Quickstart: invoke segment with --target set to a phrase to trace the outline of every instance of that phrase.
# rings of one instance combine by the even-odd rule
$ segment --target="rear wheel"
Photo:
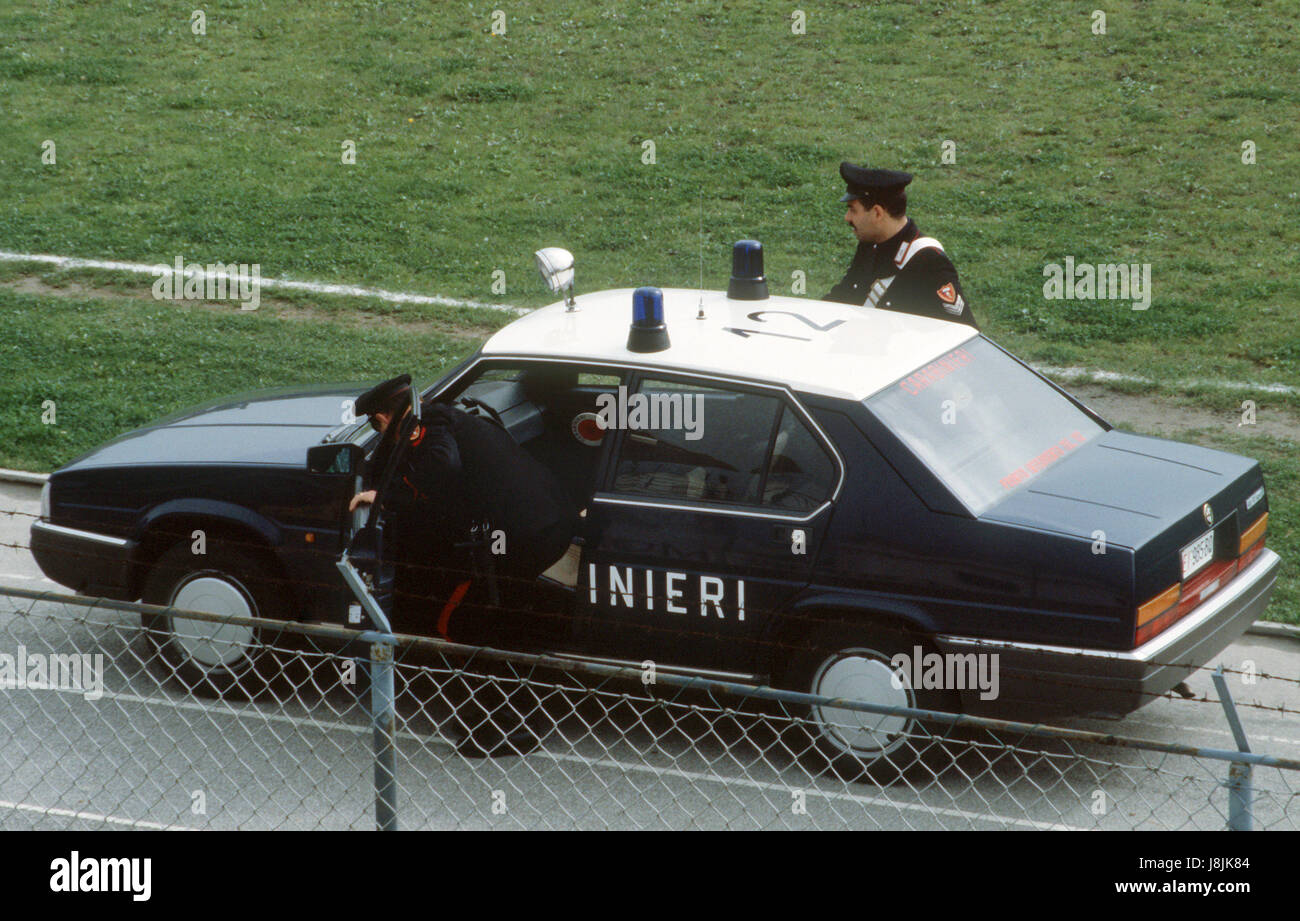
[[[887,783],[941,769],[951,763],[951,754],[942,741],[951,731],[939,723],[927,726],[911,716],[874,713],[826,703],[786,708],[800,723],[794,736],[801,741],[799,756],[814,770],[830,770],[845,779]],[[905,669],[897,670],[890,664],[898,653],[910,660],[920,648],[922,656],[930,650],[924,642],[901,628],[841,625],[825,628],[813,636],[794,663],[784,683],[791,689],[822,697],[863,701],[883,706],[953,712],[957,710],[956,694],[946,690],[913,687]]]
[[[246,622],[258,618],[285,619],[290,609],[285,588],[265,561],[241,550],[214,548],[205,555],[193,555],[187,542],[169,548],[157,561],[146,582],[142,597],[146,603],[230,617],[228,622],[203,620],[172,615],[144,615],[141,621],[150,644],[167,671],[189,689],[206,696],[251,696],[265,688],[276,657],[266,646],[273,641],[265,629]]]

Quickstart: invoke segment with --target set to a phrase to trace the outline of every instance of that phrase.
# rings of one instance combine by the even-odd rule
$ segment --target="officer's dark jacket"
[[[574,520],[575,516],[564,489],[550,472],[514,441],[510,434],[493,421],[442,404],[425,403],[421,419],[408,433],[408,449],[392,479],[384,505],[400,523],[398,529],[409,541],[415,533],[437,540],[465,540],[470,526],[483,520],[506,534],[507,546],[525,547],[538,537]],[[376,479],[383,472],[392,444],[386,441],[373,460],[372,473]]]
[[[895,276],[875,306],[925,316],[967,323],[978,328],[962,289],[954,265],[945,253],[933,248],[916,252],[900,271],[895,263],[900,247],[921,236],[915,222],[909,219],[899,233],[880,244],[860,243],[846,276],[822,299],[861,306],[865,304],[873,286],[879,279]]]

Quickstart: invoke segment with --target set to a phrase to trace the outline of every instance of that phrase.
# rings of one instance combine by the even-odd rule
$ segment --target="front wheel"
[[[876,713],[825,703],[795,707],[791,713],[799,721],[800,757],[815,770],[830,770],[844,779],[889,783],[924,772],[925,766],[939,770],[950,755],[943,741],[950,731],[943,724],[927,726],[910,716]],[[904,670],[896,670],[891,664],[898,653],[910,658],[929,648],[910,633],[888,628],[860,628],[845,624],[818,632],[796,659],[785,683],[790,689],[821,697],[860,701],[891,707],[956,712],[956,694],[942,689],[916,688]]]
[[[202,620],[172,615],[144,615],[141,620],[148,642],[167,671],[189,689],[205,696],[252,696],[265,688],[274,654],[267,648],[271,638],[264,635],[266,630],[246,622],[260,618],[283,619],[289,610],[286,589],[262,559],[239,550],[217,548],[205,555],[193,555],[188,544],[180,543],[167,550],[157,561],[146,582],[142,596],[145,603],[231,617],[229,622]]]

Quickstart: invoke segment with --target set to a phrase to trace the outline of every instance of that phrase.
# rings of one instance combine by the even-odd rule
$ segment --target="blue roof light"
[[[663,325],[663,298],[661,289],[644,285],[633,292],[633,325],[640,327],[653,327]]]
[[[733,265],[727,293],[728,299],[749,300],[767,299],[769,295],[764,274],[764,261],[762,245],[758,240],[739,240],[733,247]]]
[[[663,295],[660,289],[650,286],[642,286],[633,292],[633,317],[626,346],[629,351],[643,353],[661,351],[669,347],[669,340],[664,320]]]

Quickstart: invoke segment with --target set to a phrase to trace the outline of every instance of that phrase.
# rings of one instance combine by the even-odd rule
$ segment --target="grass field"
[[[415,369],[426,382],[473,347],[466,341],[428,330],[379,325],[368,328],[282,318],[260,310],[232,316],[201,307],[84,299],[54,300],[0,289],[0,359],[5,369],[0,416],[7,434],[0,465],[46,470],[118,434],[148,422],[169,409],[193,405],[216,396],[292,382],[362,381],[382,378],[393,365]],[[44,424],[42,405],[54,395],[55,425]],[[75,360],[49,361],[51,355],[75,356]]]
[[[164,3],[60,3],[1,11],[0,247],[165,263],[176,257],[261,263],[264,272],[534,305],[545,298],[532,275],[530,252],[552,242],[573,249],[587,290],[632,283],[697,284],[702,199],[707,285],[725,282],[728,243],[749,234],[766,242],[770,278],[787,290],[794,270],[806,272],[810,296],[825,292],[845,269],[853,243],[841,221],[836,164],[847,157],[914,171],[912,214],[954,254],[978,317],[1004,343],[1030,358],[1144,372],[1164,380],[1207,374],[1262,381],[1300,380],[1300,307],[1293,293],[1300,244],[1299,14],[1293,2],[1120,2],[1107,7],[1106,35],[1092,34],[1092,2],[806,3],[806,34],[793,34],[790,10],[758,2],[528,5],[365,2],[314,4],[258,0],[209,9],[206,36],[191,35],[188,12]],[[1155,301],[1147,312],[1112,302],[1044,301],[1042,267],[1070,255],[1078,261],[1151,263]],[[54,140],[58,164],[42,165],[41,143]],[[940,164],[942,141],[956,143],[956,164]],[[341,163],[343,141],[356,141],[356,165]],[[505,35],[492,35],[492,11],[505,11]],[[1257,144],[1257,163],[1240,162],[1245,140]],[[496,269],[506,272],[506,294],[490,291]],[[656,142],[655,164],[643,164],[643,140]]]
[[[854,248],[839,205],[838,161],[848,159],[913,171],[910,213],[952,253],[977,317],[990,336],[1028,360],[1141,374],[1172,396],[1175,382],[1199,377],[1300,385],[1300,88],[1300,12],[1291,0],[1109,3],[1104,34],[1093,34],[1095,3],[981,2],[796,3],[787,8],[756,2],[485,4],[239,2],[206,9],[206,35],[192,34],[190,10],[163,3],[103,1],[0,5],[0,249],[143,262],[259,262],[264,275],[358,284],[528,306],[546,302],[530,253],[547,244],[575,251],[581,291],[643,283],[691,287],[703,276],[707,287],[725,286],[731,241],[748,235],[764,241],[772,289],[787,294],[796,271],[818,297],[842,275]],[[430,375],[505,319],[495,314],[299,295],[265,298],[261,314],[148,300],[148,278],[0,264],[0,465],[47,469],[133,425],[216,393],[305,381],[369,379],[407,368]],[[1065,260],[1150,263],[1155,298],[1146,312],[1117,301],[1045,301],[1043,267]],[[1264,459],[1272,486],[1277,540],[1293,546],[1299,496],[1293,447],[1251,439],[1233,448]],[[1181,396],[1222,408],[1252,396],[1203,386]],[[1258,396],[1261,409],[1300,408],[1300,398]],[[56,400],[60,425],[40,425],[40,403]],[[492,34],[495,9],[505,12],[505,35]],[[355,142],[356,164],[343,163],[343,142]],[[1242,163],[1244,141],[1256,145],[1256,163]],[[955,163],[940,162],[946,140],[955,144]],[[793,31],[795,8],[806,13],[804,34]]]

